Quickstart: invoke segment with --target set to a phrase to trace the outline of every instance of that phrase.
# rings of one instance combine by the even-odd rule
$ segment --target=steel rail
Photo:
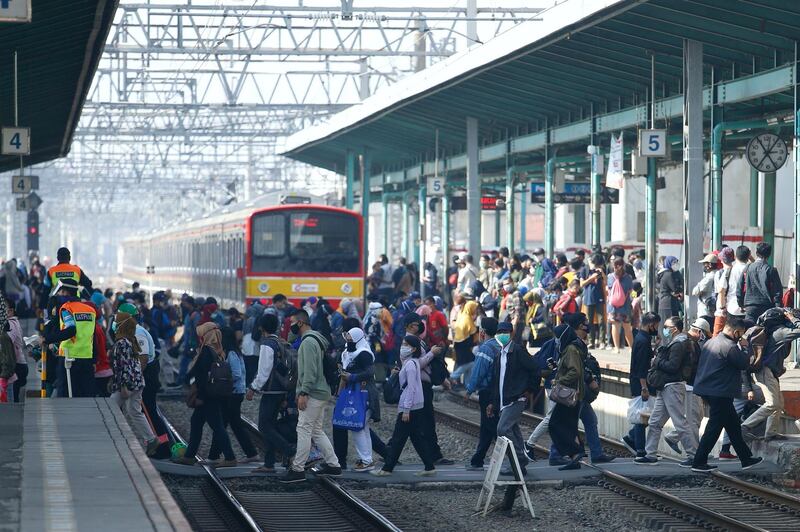
[[[230,508],[246,528],[255,532],[264,532],[260,526],[231,491],[230,491],[216,472],[204,459],[197,457],[199,463],[206,473],[206,476],[213,486],[222,496]],[[159,407],[158,411],[168,430],[176,442],[186,445],[186,442]]]
[[[724,491],[731,492],[752,498],[757,498],[760,504],[785,512],[800,515],[800,498],[791,495],[768,487],[743,480],[719,471],[713,471],[711,475]]]
[[[385,517],[366,503],[346,490],[337,482],[331,478],[327,477],[319,477],[319,483],[329,494],[333,495],[336,499],[344,504],[347,508],[360,516],[377,530],[388,532],[401,532],[401,529],[395,525]],[[263,448],[263,442],[261,434],[256,424],[251,420],[244,416],[240,416],[250,434],[256,437],[256,442],[259,447]]]

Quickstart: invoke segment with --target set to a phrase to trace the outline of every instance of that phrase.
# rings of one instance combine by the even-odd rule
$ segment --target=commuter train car
[[[313,203],[312,197],[295,194],[269,194],[238,206],[225,208],[206,217],[179,224],[172,228],[128,239],[123,242],[122,275],[128,285],[137,280],[143,289],[151,291],[170,289],[177,295],[183,292],[204,297],[213,296],[224,306],[240,306],[258,299],[270,300],[275,294],[283,294],[294,302],[313,296],[322,297],[336,304],[344,297],[362,298],[364,287],[363,241],[363,221],[359,214],[350,210]]]

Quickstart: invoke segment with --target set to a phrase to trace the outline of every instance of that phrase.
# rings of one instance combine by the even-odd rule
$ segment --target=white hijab
[[[365,333],[362,329],[356,327],[347,331],[351,338],[356,344],[355,350],[351,352],[345,347],[342,353],[342,366],[345,370],[360,352],[367,351],[371,355],[374,363],[375,356],[371,349]]]

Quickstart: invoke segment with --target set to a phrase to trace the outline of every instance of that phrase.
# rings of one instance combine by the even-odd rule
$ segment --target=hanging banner
[[[609,188],[622,189],[624,184],[623,155],[623,140],[622,133],[615,137],[612,133],[610,147],[608,167],[606,177],[606,186]]]

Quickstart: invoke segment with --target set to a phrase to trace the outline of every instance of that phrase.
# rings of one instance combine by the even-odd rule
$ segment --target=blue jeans
[[[637,456],[645,456],[646,454],[645,448],[646,440],[646,425],[642,424],[633,424],[628,434],[628,435],[633,441]]]
[[[186,378],[189,366],[192,360],[192,356],[187,352],[183,352],[180,357],[179,372],[177,382],[181,384],[188,384],[187,378]]]
[[[472,370],[474,366],[474,362],[470,362],[461,365],[454,369],[450,376],[451,380],[460,382],[462,374],[464,377],[464,382],[467,382],[470,376]]]
[[[582,401],[580,405],[579,418],[583,424],[586,443],[588,444],[590,451],[590,458],[594,459],[604,455],[599,436],[597,416],[590,403]],[[551,445],[549,459],[556,459],[561,457],[553,445]]]

